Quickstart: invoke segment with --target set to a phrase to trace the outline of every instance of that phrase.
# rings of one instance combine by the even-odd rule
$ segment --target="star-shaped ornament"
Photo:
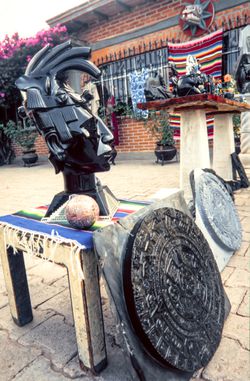
[[[184,4],[185,6],[181,13],[180,20],[180,24],[184,32],[186,32],[192,36],[204,34],[212,23],[214,18],[214,7],[210,0],[194,0],[193,2],[189,2]]]

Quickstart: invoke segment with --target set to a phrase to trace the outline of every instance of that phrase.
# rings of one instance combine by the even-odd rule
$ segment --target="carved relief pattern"
[[[133,240],[132,249],[126,255],[131,256],[130,263],[130,273],[125,279],[126,284],[125,295],[131,320],[138,335],[147,351],[165,365],[170,365],[186,371],[194,371],[206,365],[210,360],[219,344],[224,318],[224,295],[219,273],[211,251],[207,242],[198,228],[190,218],[181,212],[170,208],[163,208],[155,211],[147,216],[140,225]]]
[[[228,192],[219,179],[218,179],[213,175],[209,173],[203,173],[197,178],[196,185],[196,195],[197,206],[201,215],[204,219],[205,224],[213,238],[216,241],[226,249],[229,250],[236,250],[240,247],[242,239],[242,233],[240,221],[236,209]]]

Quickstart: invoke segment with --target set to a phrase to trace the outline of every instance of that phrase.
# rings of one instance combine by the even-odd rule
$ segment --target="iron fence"
[[[167,47],[165,47],[137,54],[133,48],[128,50],[128,57],[120,58],[117,55],[117,59],[111,62],[100,64],[100,68],[102,72],[101,79],[95,83],[100,86],[102,90],[102,96],[104,97],[104,94],[112,94],[115,98],[116,102],[122,102],[131,105],[130,74],[135,71],[140,72],[143,68],[147,68],[149,75],[156,71],[163,77],[168,87],[169,84],[168,71],[168,51]],[[233,75],[240,50],[239,45],[240,31],[245,27],[239,27],[224,32],[223,37],[222,68],[222,75],[229,73]],[[106,104],[103,98],[102,100],[102,104]]]
[[[96,82],[97,85],[101,85],[103,97],[105,93],[112,94],[115,98],[116,102],[123,102],[127,104],[131,104],[130,79],[130,74],[133,72],[140,72],[143,68],[147,68],[149,75],[156,71],[162,75],[166,83],[168,83],[168,57],[167,48],[164,48],[145,52],[132,56],[127,57],[116,61],[107,63],[100,66],[102,73],[100,81]]]

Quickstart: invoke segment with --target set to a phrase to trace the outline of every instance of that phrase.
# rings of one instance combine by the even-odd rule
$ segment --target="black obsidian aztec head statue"
[[[50,153],[49,159],[54,166],[57,173],[69,169],[86,174],[110,170],[109,162],[111,149],[109,145],[113,139],[113,135],[98,116],[92,114],[87,105],[87,98],[75,92],[67,82],[67,71],[76,70],[86,73],[95,79],[101,75],[100,71],[89,59],[91,51],[90,47],[72,47],[71,41],[67,41],[55,47],[45,46],[30,61],[23,76],[16,81],[16,86],[21,90],[24,100],[24,104],[20,109],[20,116],[28,114],[35,122],[40,134],[44,137]]]

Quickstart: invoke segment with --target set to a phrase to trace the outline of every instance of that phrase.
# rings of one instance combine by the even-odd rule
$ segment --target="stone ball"
[[[74,227],[79,229],[83,228],[87,228],[94,224],[98,218],[100,213],[99,207],[96,201],[92,197],[85,195],[76,195],[69,200],[66,206],[65,213],[67,219],[70,224]]]

